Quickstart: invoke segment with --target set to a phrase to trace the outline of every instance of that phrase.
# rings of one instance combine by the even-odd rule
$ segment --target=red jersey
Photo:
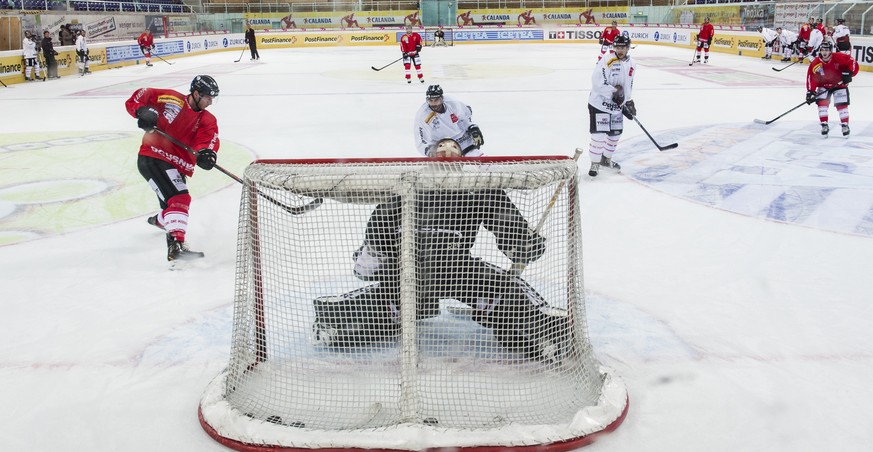
[[[798,32],[798,39],[800,40],[807,41],[808,43],[809,40],[812,28],[809,24],[803,24],[800,28]]]
[[[621,34],[617,27],[609,26],[604,29],[602,34],[603,44],[606,45],[613,45],[615,37]]]
[[[210,112],[203,110],[196,112],[189,106],[186,96],[174,90],[166,89],[143,88],[135,92],[125,103],[126,108],[131,116],[136,117],[136,110],[143,106],[149,106],[158,111],[157,127],[195,151],[206,148],[218,151],[220,145],[216,118]],[[186,176],[191,176],[196,165],[196,157],[186,150],[177,146],[157,133],[144,133],[139,154],[163,160],[170,163]]]
[[[418,33],[413,32],[407,33],[402,36],[400,42],[401,52],[406,53],[415,52],[421,45],[421,37]]]
[[[808,69],[806,85],[808,91],[815,91],[819,88],[829,89],[834,88],[845,88],[846,84],[842,83],[842,72],[850,72],[854,77],[859,71],[859,66],[855,60],[849,55],[837,52],[833,52],[829,61],[827,62],[822,61],[820,57],[815,58],[810,64]]]
[[[137,41],[140,47],[148,48],[152,47],[154,43],[152,34],[143,32],[139,37]]]
[[[710,23],[704,23],[701,28],[698,34],[698,41],[707,41],[714,36],[714,26]]]

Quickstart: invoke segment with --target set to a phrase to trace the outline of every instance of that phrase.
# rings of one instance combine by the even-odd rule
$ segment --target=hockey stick
[[[678,143],[672,143],[665,146],[660,146],[657,142],[641,123],[635,115],[631,115],[632,118],[643,131],[647,136],[659,150],[659,151],[663,151],[673,149],[678,147]],[[627,112],[626,107],[623,107],[623,112]]]
[[[288,206],[258,190],[256,190],[258,194],[267,200],[293,215],[299,215],[310,211],[320,206],[323,202],[323,198],[316,198],[308,204],[301,206],[294,207]],[[192,155],[196,157],[197,153],[189,147],[175,138],[158,128],[151,129],[176,145],[184,149]],[[215,163],[214,167],[232,179],[245,186],[244,181],[239,177]]]
[[[175,64],[164,59],[159,55],[156,52],[154,56],[161,60],[169,65],[172,65]]]
[[[8,84],[7,86],[1,79],[0,81],[0,85],[1,83],[4,87],[8,88]]]
[[[754,119],[754,122],[760,124],[768,125],[774,122],[784,116],[805,105],[809,105],[805,101],[804,102],[792,108],[769,121],[765,121],[760,119]]]
[[[547,219],[551,209],[555,204],[567,180],[562,179],[558,185],[554,193],[546,207],[538,223],[532,231],[532,234],[538,234]],[[514,262],[509,271],[510,275],[517,277],[526,269],[528,263]],[[579,158],[583,151],[581,148],[576,148],[572,160],[577,163]],[[508,257],[512,260],[512,255]]]
[[[403,59],[403,57],[398,58],[400,59],[395,60],[380,68],[377,68],[373,66],[370,67],[375,71],[380,71],[388,67]]]
[[[240,55],[239,59],[238,59],[233,62],[240,62],[245,52],[246,48],[244,47]]]
[[[697,46],[695,45],[694,49],[693,47],[693,52],[691,61],[688,66],[692,66],[694,63],[697,56]]]
[[[796,64],[802,60],[798,60],[796,61],[791,63],[781,68],[772,67],[773,70],[779,72],[784,70]]]

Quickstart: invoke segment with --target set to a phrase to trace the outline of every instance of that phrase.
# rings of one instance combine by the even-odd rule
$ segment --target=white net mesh
[[[585,319],[581,261],[581,236],[575,160],[564,158],[515,159],[473,158],[449,161],[420,159],[307,163],[283,162],[255,163],[246,170],[241,209],[232,350],[229,368],[209,386],[200,407],[204,425],[214,436],[244,443],[307,448],[383,448],[417,450],[434,447],[511,446],[543,444],[580,438],[621,420],[627,399],[623,385],[598,363],[589,344]]]

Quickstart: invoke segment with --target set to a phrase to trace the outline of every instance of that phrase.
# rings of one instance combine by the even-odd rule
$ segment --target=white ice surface
[[[591,335],[600,359],[622,376],[629,389],[631,407],[623,426],[585,449],[592,451],[862,451],[873,445],[873,226],[873,126],[873,74],[861,73],[852,85],[852,137],[844,141],[831,108],[831,138],[820,139],[814,107],[803,107],[767,127],[752,125],[753,118],[771,119],[804,100],[805,65],[774,73],[777,63],[713,53],[710,65],[687,67],[690,51],[641,44],[632,54],[639,60],[634,94],[641,122],[660,142],[679,141],[679,148],[659,154],[635,123],[628,123],[615,159],[625,166],[623,174],[603,174],[582,184],[585,277]],[[239,187],[228,178],[219,190],[193,199],[188,241],[208,254],[204,262],[182,272],[168,272],[162,235],[143,221],[156,209],[153,199],[133,206],[139,213],[85,229],[70,221],[64,233],[0,247],[0,450],[55,451],[225,451],[202,431],[197,420],[197,405],[205,386],[226,366],[229,348]],[[594,45],[466,45],[423,52],[427,85],[404,83],[400,65],[372,71],[399,56],[395,47],[261,50],[261,61],[233,63],[238,54],[229,52],[100,72],[93,75],[0,88],[0,134],[87,131],[137,133],[135,121],[124,112],[123,101],[140,85],[184,90],[194,74],[212,74],[222,89],[212,111],[218,116],[223,143],[241,145],[258,158],[415,156],[411,120],[428,84],[440,83],[448,94],[469,103],[485,135],[487,155],[567,155],[588,144],[587,94],[597,49]],[[63,145],[53,148],[56,157],[37,167],[21,167],[8,149],[0,149],[0,230],[21,205],[10,175],[61,169],[68,179],[89,179],[95,162],[65,161]],[[136,146],[113,150],[127,157],[118,172],[135,171]],[[221,179],[222,174],[199,172],[189,183]],[[136,191],[149,193],[145,182],[137,180]]]

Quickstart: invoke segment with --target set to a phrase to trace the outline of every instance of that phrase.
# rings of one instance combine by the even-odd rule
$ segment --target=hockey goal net
[[[442,45],[449,46],[454,46],[455,29],[447,27],[438,27],[436,28],[425,28],[422,38],[423,38],[425,47],[438,47]],[[442,42],[438,40],[437,31],[441,30],[443,34],[443,40]]]
[[[568,157],[482,158],[258,161],[247,167],[240,212],[231,355],[229,365],[204,391],[199,410],[201,425],[216,441],[239,450],[368,449],[399,450],[511,448],[562,451],[589,444],[598,434],[616,429],[626,415],[629,400],[622,380],[597,360],[589,340],[585,312],[577,165]]]

